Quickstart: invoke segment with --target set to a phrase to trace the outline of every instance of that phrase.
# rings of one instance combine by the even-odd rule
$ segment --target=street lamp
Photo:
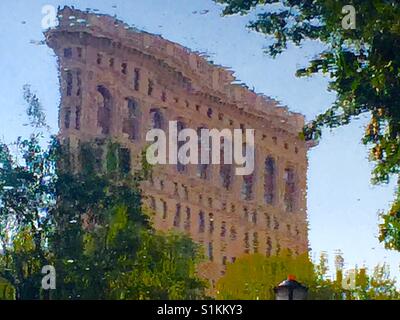
[[[307,298],[308,288],[296,281],[294,275],[289,275],[287,279],[282,282],[276,287],[275,286],[274,291],[276,295],[276,300],[306,300]]]

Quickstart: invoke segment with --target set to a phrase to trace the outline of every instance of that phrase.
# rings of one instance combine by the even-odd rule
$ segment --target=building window
[[[233,225],[230,229],[230,240],[235,241],[237,238],[237,234],[236,229]]]
[[[149,199],[150,204],[150,208],[154,211],[156,210],[156,203],[155,198],[151,196]]]
[[[70,125],[71,111],[71,110],[68,106],[65,110],[65,112],[64,125],[65,129],[69,129]]]
[[[167,217],[167,203],[163,200],[161,200],[162,204],[162,219],[164,219],[164,221]]]
[[[281,247],[279,243],[277,243],[276,248],[276,255],[279,255],[281,251]]]
[[[207,112],[207,116],[208,118],[212,118],[212,116],[213,112],[211,108],[208,108]]]
[[[254,174],[252,173],[253,174],[245,175],[243,176],[242,193],[242,198],[245,200],[252,200],[253,198],[253,186]]]
[[[220,234],[221,238],[224,238],[226,234],[226,222],[224,221],[222,221],[221,226],[221,230]]]
[[[200,211],[199,214],[199,233],[204,233],[205,229],[205,221],[204,212]]]
[[[265,213],[266,225],[266,226],[269,230],[271,227],[271,220],[269,215],[267,214],[269,213]]]
[[[114,58],[110,58],[109,61],[109,67],[112,68],[114,67]]]
[[[81,108],[80,106],[76,106],[75,113],[75,128],[76,130],[80,130],[80,124],[81,112]]]
[[[180,173],[184,173],[186,170],[186,165],[182,164],[178,159],[176,167],[178,172]],[[185,128],[185,124],[181,121],[177,121],[177,135],[179,135],[180,131],[181,131]],[[185,141],[178,141],[177,144],[177,150],[181,150],[180,149],[185,143]]]
[[[232,164],[226,163],[225,164],[225,159],[224,144],[221,144],[220,157],[220,163],[221,163],[219,167],[220,171],[220,177],[222,186],[227,190],[231,189],[233,173],[233,168]]]
[[[244,253],[249,253],[250,247],[249,237],[249,233],[247,232],[245,232],[244,237]]]
[[[185,219],[184,228],[186,231],[189,231],[191,227],[191,209],[188,207],[186,207],[186,215]]]
[[[252,218],[252,222],[253,224],[257,224],[257,212],[255,211],[253,211],[251,216]]]
[[[72,95],[73,79],[72,73],[71,71],[67,71],[66,74],[66,94],[67,96],[71,96]]]
[[[82,83],[81,78],[81,72],[79,69],[76,73],[77,86],[76,95],[76,96],[80,96],[81,94],[81,87]]]
[[[167,98],[166,92],[164,91],[162,91],[161,98],[162,101],[165,102],[166,102]]]
[[[279,229],[279,221],[278,220],[274,215],[273,219],[274,225],[274,229],[277,230]]]
[[[139,91],[140,87],[140,69],[136,68],[134,70],[134,89],[135,91]]]
[[[158,108],[152,108],[150,111],[151,127],[154,129],[163,129],[164,125],[164,121],[163,116],[161,112]]]
[[[275,161],[272,157],[268,157],[265,161],[265,165],[264,186],[264,198],[266,203],[269,204],[273,204],[275,200],[276,186],[276,168]]]
[[[225,256],[223,256],[222,261],[222,265],[225,266],[226,266],[227,262],[227,257]]]
[[[214,243],[210,242],[208,244],[208,256],[210,261],[213,261],[213,244]]]
[[[258,252],[259,245],[258,234],[259,233],[255,232],[253,234],[253,252],[256,253]]]
[[[67,58],[72,58],[72,48],[64,48],[64,57]]]
[[[189,196],[189,194],[187,186],[183,186],[184,194],[184,199],[187,200],[188,200]]]
[[[198,141],[198,156],[197,175],[202,179],[208,179],[210,175],[210,167],[209,163],[211,159],[211,151],[209,148],[209,141],[206,141],[206,139],[202,139],[201,131],[202,129],[206,129],[206,127],[202,126],[204,127],[200,127],[197,129]],[[208,150],[208,163],[202,163],[201,152],[202,154],[202,149],[204,149],[206,153]]]
[[[148,88],[147,92],[148,96],[152,96],[154,88],[154,83],[153,81],[149,79],[148,82]]]
[[[99,85],[96,90],[100,93],[101,97],[101,101],[98,110],[98,125],[102,130],[102,134],[109,134],[110,132],[112,120],[112,97],[109,91],[106,87]]]
[[[271,236],[267,236],[266,243],[266,256],[271,256],[272,250],[272,241],[270,237]]]
[[[249,221],[249,214],[248,209],[249,208],[245,207],[243,209],[244,220],[245,218],[246,222]]]
[[[173,226],[178,228],[180,227],[181,213],[181,205],[179,204],[177,204],[176,207],[175,215],[173,223]]]
[[[82,58],[82,48],[80,47],[75,48],[77,49],[77,54],[78,58]]]
[[[293,169],[292,168],[288,168],[286,169],[285,170],[284,176],[285,184],[285,193],[284,197],[285,209],[287,212],[291,212],[295,211],[296,203],[296,196],[295,173]]]
[[[121,66],[121,73],[125,75],[127,74],[127,65],[128,67],[127,63],[122,63]]]
[[[211,235],[214,231],[214,217],[212,213],[209,213],[209,232]]]
[[[132,98],[126,98],[127,117],[124,119],[123,124],[123,133],[128,134],[130,139],[133,140],[139,140],[140,124],[140,115],[139,106],[136,100]]]
[[[174,184],[174,196],[178,197],[179,196],[178,183],[176,182],[172,183]]]
[[[102,55],[101,54],[97,54],[97,60],[96,61],[99,66],[102,62]]]

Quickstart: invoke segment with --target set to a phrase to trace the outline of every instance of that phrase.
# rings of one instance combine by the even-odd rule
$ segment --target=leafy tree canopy
[[[400,170],[400,18],[400,4],[398,0],[277,0],[214,0],[224,5],[223,15],[256,13],[256,18],[248,24],[248,28],[272,38],[272,42],[265,51],[273,57],[287,49],[288,42],[299,46],[307,40],[320,41],[325,44],[325,49],[312,59],[307,67],[297,71],[297,76],[308,76],[319,73],[329,76],[330,80],[329,88],[337,93],[337,99],[327,111],[318,116],[305,127],[302,135],[306,139],[318,139],[324,126],[332,128],[348,124],[352,119],[366,112],[371,117],[362,141],[370,147],[370,157],[375,165],[372,179],[373,183],[386,183],[392,175],[397,176]],[[398,185],[395,199],[389,212],[383,215],[380,238],[388,248],[400,250],[400,194]],[[355,8],[356,18],[355,29],[343,28],[342,21],[349,12],[341,12],[346,5],[351,5]]]

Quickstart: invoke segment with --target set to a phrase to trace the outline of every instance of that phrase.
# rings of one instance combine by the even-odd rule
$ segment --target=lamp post
[[[308,288],[296,281],[294,275],[289,275],[287,279],[282,282],[276,287],[275,286],[274,291],[276,295],[276,300],[306,300],[307,298]]]

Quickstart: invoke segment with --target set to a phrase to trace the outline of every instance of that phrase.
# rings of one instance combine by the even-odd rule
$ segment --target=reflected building
[[[143,183],[144,201],[155,214],[153,218],[156,229],[184,232],[203,245],[208,261],[201,265],[199,272],[213,283],[224,273],[227,264],[247,253],[275,254],[286,247],[296,255],[308,251],[306,200],[307,151],[309,147],[298,135],[304,124],[304,116],[290,112],[272,99],[255,93],[242,85],[234,84],[233,72],[208,62],[204,57],[162,37],[133,29],[109,16],[87,13],[66,7],[59,11],[59,26],[46,32],[47,43],[57,55],[59,64],[61,99],[59,114],[60,139],[75,149],[84,141],[96,141],[100,144],[107,139],[115,140],[122,146],[117,154],[122,169],[128,172],[139,168],[141,155],[147,144],[144,137],[150,128],[167,129],[169,120],[178,120],[178,131],[184,128],[255,129],[255,171],[249,176],[236,176],[233,164],[155,165],[150,180]],[[104,169],[104,155],[100,152],[92,156],[98,157],[98,170]]]

